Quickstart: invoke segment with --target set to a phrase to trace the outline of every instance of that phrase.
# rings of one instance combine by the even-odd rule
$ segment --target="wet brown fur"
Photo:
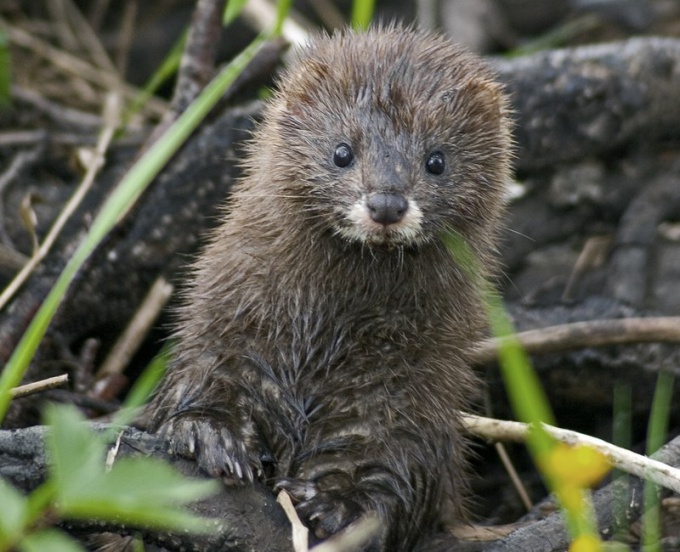
[[[478,290],[440,239],[448,227],[464,236],[485,267],[493,267],[493,248],[510,168],[510,141],[506,99],[483,63],[438,36],[392,26],[362,34],[347,32],[316,39],[284,77],[249,147],[246,176],[233,194],[224,221],[197,262],[181,309],[175,361],[152,406],[154,428],[167,432],[179,454],[194,456],[208,473],[230,480],[266,479],[290,490],[317,536],[338,530],[363,511],[376,511],[387,527],[373,549],[410,551],[436,524],[447,501],[460,506],[464,488],[465,447],[456,423],[456,414],[479,389],[465,356],[484,323]],[[423,212],[422,226],[413,240],[391,234],[383,245],[344,237],[345,211],[364,194],[396,187],[408,194]],[[331,159],[340,142],[351,144],[356,157],[352,170],[336,168]],[[427,155],[435,149],[446,154],[446,174],[436,177],[423,171]]]

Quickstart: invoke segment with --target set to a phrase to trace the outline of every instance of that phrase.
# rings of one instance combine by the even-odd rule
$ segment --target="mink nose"
[[[369,215],[374,222],[385,225],[393,224],[399,222],[404,216],[408,208],[408,203],[404,196],[386,193],[378,193],[370,196],[366,203]]]

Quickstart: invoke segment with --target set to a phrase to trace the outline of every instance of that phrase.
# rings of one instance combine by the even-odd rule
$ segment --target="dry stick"
[[[60,387],[68,382],[68,377],[67,373],[62,375],[53,377],[16,387],[10,390],[10,396],[12,399],[19,398]]]
[[[43,41],[16,27],[9,25],[4,21],[0,20],[9,37],[11,42],[26,48],[43,57],[50,60],[53,64],[68,73],[86,80],[91,83],[113,90],[121,90],[126,98],[135,98],[139,93],[138,89],[123,82],[117,74],[97,68],[75,56],[58,49]],[[163,115],[167,110],[167,104],[157,98],[149,98],[147,106],[155,115]]]
[[[594,236],[589,238],[585,243],[576,261],[562,295],[562,301],[567,302],[572,300],[572,296],[574,289],[586,271],[590,268],[600,266],[605,262],[607,253],[611,246],[613,238],[610,234],[605,236]]]
[[[193,13],[185,47],[181,59],[171,105],[174,117],[184,111],[211,79],[214,72],[218,40],[221,28],[222,15],[225,2],[212,0],[198,0]]]
[[[134,32],[137,20],[138,12],[138,4],[136,0],[127,0],[124,6],[121,27],[119,33],[119,39],[117,43],[115,65],[119,74],[124,76],[127,72],[129,55],[134,39]]]
[[[221,28],[224,0],[199,0],[194,8],[185,46],[181,58],[170,108],[164,115],[159,123],[148,137],[140,153],[146,150],[166,131],[197,96],[210,80],[214,73],[218,39]]]
[[[377,536],[382,528],[382,524],[378,517],[375,513],[367,513],[351,524],[322,543],[314,547],[310,552],[351,552],[357,550],[361,550],[369,541]]]
[[[292,541],[294,552],[308,552],[308,529],[302,523],[300,519],[289,495],[286,491],[282,490],[277,496],[277,501],[281,506],[288,519],[291,524],[292,537]]]
[[[0,176],[0,194],[4,191],[5,187],[14,180],[24,167],[36,160],[41,151],[41,146],[37,146],[32,149],[27,151],[23,151],[16,154],[9,166]]]
[[[245,4],[242,14],[251,21],[258,30],[263,31],[271,29],[275,23],[277,15],[276,11],[276,7],[265,0],[251,0]],[[302,25],[296,22],[297,14],[292,11],[284,21],[281,34],[286,41],[297,46],[305,44],[308,40],[309,34]]]
[[[580,445],[587,445],[598,451],[608,459],[614,467],[641,478],[646,479],[675,492],[680,492],[680,470],[671,466],[616,446],[602,440],[576,432],[542,424],[547,433],[557,440],[571,446]],[[461,415],[462,426],[471,434],[481,438],[496,441],[525,442],[531,427],[527,424],[511,421],[506,421],[470,415]]]
[[[494,447],[505,469],[509,476],[514,487],[527,511],[531,510],[533,506],[532,502],[523,483],[516,470],[514,465],[511,460],[503,443],[498,442],[494,443]]]
[[[65,15],[70,21],[71,26],[78,30],[74,34],[75,39],[83,47],[78,49],[87,51],[92,61],[105,71],[115,73],[117,70],[106,49],[103,45],[97,33],[95,33],[89,22],[72,0],[64,0]],[[119,70],[118,75],[124,75],[124,72]]]
[[[10,146],[33,145],[42,141],[46,140],[48,135],[47,131],[40,129],[42,130],[30,130],[12,131],[0,132],[0,147]]]
[[[143,341],[158,315],[172,294],[173,286],[162,277],[158,277],[152,286],[137,312],[128,326],[112,348],[96,375],[96,379],[100,379],[106,376],[122,373],[132,357]]]
[[[528,353],[541,354],[581,348],[647,342],[680,342],[680,317],[651,317],[643,318],[611,319],[571,323],[517,333],[512,338],[518,340]],[[477,348],[472,355],[471,361],[478,363],[488,362],[496,358],[499,345],[505,337],[481,341],[477,344]]]
[[[102,120],[100,116],[86,112],[67,107],[47,99],[37,92],[14,84],[11,88],[11,96],[24,102],[29,103],[35,108],[61,124],[75,125],[89,129],[99,129],[102,125]]]
[[[53,0],[48,2],[46,7],[51,19],[50,27],[55,30],[54,34],[59,43],[65,48],[73,51],[77,50],[79,43],[68,23],[67,18],[64,0]]]
[[[2,310],[14,294],[30,275],[35,268],[47,254],[65,224],[89,190],[97,173],[104,163],[104,155],[110,144],[118,125],[120,108],[118,95],[110,94],[106,100],[104,108],[104,127],[101,133],[90,164],[81,183],[54,223],[37,252],[8,285],[0,296],[0,310]]]

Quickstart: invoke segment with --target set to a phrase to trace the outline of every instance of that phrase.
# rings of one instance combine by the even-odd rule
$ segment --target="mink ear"
[[[487,117],[491,114],[500,119],[506,110],[506,99],[504,94],[502,85],[494,81],[487,78],[476,78],[472,77],[465,80],[453,89],[446,92],[442,95],[442,100],[448,103],[462,102],[477,111],[483,111]]]
[[[305,106],[314,105],[315,99],[310,92],[323,87],[324,83],[328,78],[329,70],[327,65],[316,60],[309,60],[302,66],[297,68],[295,72],[291,74],[287,81],[281,83],[281,88],[285,87],[287,91],[286,95],[287,99],[286,109],[296,116],[302,115],[301,106]]]
[[[492,113],[500,118],[505,110],[505,96],[503,93],[503,86],[496,81],[485,78],[471,78],[463,83],[461,86],[471,97],[475,97],[478,104],[482,106],[488,113]]]

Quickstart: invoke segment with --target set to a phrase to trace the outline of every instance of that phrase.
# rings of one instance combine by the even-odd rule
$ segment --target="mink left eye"
[[[436,175],[441,175],[444,171],[446,166],[444,154],[441,152],[437,151],[430,154],[427,159],[425,165],[426,171],[431,174]]]

